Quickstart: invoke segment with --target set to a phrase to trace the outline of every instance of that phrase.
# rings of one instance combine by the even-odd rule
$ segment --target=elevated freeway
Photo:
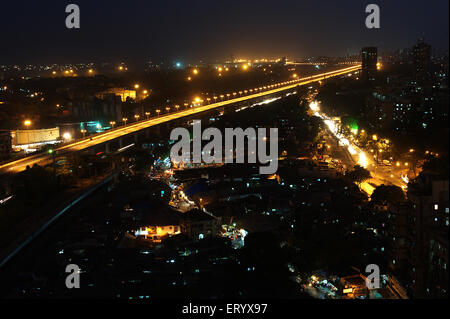
[[[53,154],[45,153],[40,153],[6,163],[0,165],[0,172],[8,172],[13,173],[25,170],[27,166],[31,166],[35,164],[44,165],[51,163],[55,152],[59,155],[75,152],[98,146],[123,137],[160,124],[217,108],[273,94],[291,89],[330,78],[343,75],[357,71],[361,68],[360,64],[336,70],[311,76],[274,84],[250,90],[246,90],[248,94],[241,96],[207,104],[201,105],[154,117],[106,131],[102,133],[63,145],[55,149]]]

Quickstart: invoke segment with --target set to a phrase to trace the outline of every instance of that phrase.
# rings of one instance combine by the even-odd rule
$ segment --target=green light
[[[48,152],[50,154],[54,153],[53,152],[53,149],[49,149]]]
[[[354,122],[350,124],[350,129],[353,134],[356,135],[358,134],[359,127],[358,126],[355,122]]]

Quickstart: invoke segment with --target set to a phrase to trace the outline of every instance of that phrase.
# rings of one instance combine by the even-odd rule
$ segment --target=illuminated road
[[[58,156],[66,153],[79,151],[85,149],[102,144],[107,142],[139,131],[146,128],[177,119],[239,102],[245,101],[295,88],[296,86],[305,85],[326,79],[354,72],[360,69],[360,65],[349,67],[312,76],[270,85],[255,89],[256,93],[250,94],[243,96],[205,105],[198,106],[156,117],[113,129],[97,135],[65,145],[55,149]],[[33,155],[4,164],[0,166],[0,171],[7,172],[19,172],[25,170],[27,166],[31,166],[35,164],[44,165],[48,164],[52,162],[52,155],[45,153]]]
[[[371,155],[360,148],[350,139],[350,140],[340,133],[337,124],[329,117],[320,111],[317,102],[311,102],[310,108],[314,115],[320,117],[326,125],[328,130],[339,143],[340,147],[348,153],[348,156],[344,156],[340,159],[347,164],[347,168],[352,168],[352,166],[357,164],[365,168],[370,171],[372,177],[361,184],[361,189],[370,196],[372,194],[376,186],[383,184],[388,185],[395,185],[405,190],[407,186],[407,180],[404,176],[401,169],[394,166],[390,167],[378,164]]]

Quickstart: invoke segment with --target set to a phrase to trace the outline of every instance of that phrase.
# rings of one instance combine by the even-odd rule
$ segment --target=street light
[[[110,124],[112,127],[113,128],[115,127],[113,126],[117,123],[115,121],[111,121]]]
[[[128,121],[128,118],[124,118],[122,119],[126,126],[126,122]]]
[[[52,160],[53,172],[53,177],[55,180],[56,176],[56,156],[55,158],[56,152],[52,149],[48,149],[48,153],[53,156],[52,157],[53,162]]]
[[[33,123],[29,120],[25,120],[24,123],[24,125],[27,127],[25,128],[29,128],[29,126]]]
[[[67,141],[70,141],[72,138],[71,134],[68,132],[67,132],[63,134],[63,139]]]
[[[82,129],[80,130],[83,135],[83,139],[84,138],[87,131],[88,130]]]
[[[159,117],[160,110],[158,109],[157,108],[156,112],[158,115]]]
[[[148,119],[150,115],[150,112],[145,112],[145,114],[147,118]]]
[[[137,114],[135,115],[134,116],[136,120],[137,121],[138,121],[140,117],[141,116]]]

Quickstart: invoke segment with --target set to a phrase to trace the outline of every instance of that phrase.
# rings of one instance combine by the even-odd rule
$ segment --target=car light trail
[[[365,168],[367,168],[368,164],[368,160],[366,154],[362,151],[360,151],[359,156],[359,165]]]

